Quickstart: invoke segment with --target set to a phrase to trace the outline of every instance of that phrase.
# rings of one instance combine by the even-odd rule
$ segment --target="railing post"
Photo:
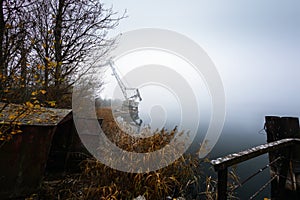
[[[287,147],[286,149],[283,149],[283,151],[281,155],[282,156],[285,158],[281,165],[279,172],[279,176],[278,187],[279,191],[278,192],[278,200],[285,199],[285,195],[286,187],[285,189],[286,184],[287,176],[289,170],[289,166],[291,155],[291,147]]]
[[[275,158],[280,157],[284,158],[278,164],[271,166],[271,176],[279,175],[279,179],[274,179],[271,184],[271,198],[276,200],[279,199],[284,199],[283,195],[286,189],[285,187],[286,183],[286,177],[289,171],[290,174],[294,173],[292,168],[289,169],[289,164],[291,160],[291,154],[297,154],[297,148],[292,147],[282,150],[284,151],[279,151],[269,152],[269,161],[272,162]],[[265,126],[267,134],[267,141],[272,142],[277,141],[281,139],[298,137],[299,125],[299,119],[294,117],[285,117],[269,116],[265,116],[265,121],[266,119]],[[291,153],[291,149],[293,149],[293,153]]]
[[[228,174],[227,176],[228,171],[227,167],[218,171],[218,185],[217,183],[218,187],[218,200],[227,200],[227,178]]]
[[[268,143],[273,142],[279,140],[280,136],[280,122],[281,118],[276,116],[266,116],[265,119],[265,127],[267,135],[267,141]],[[278,179],[276,178],[272,180],[271,185],[271,199],[277,200],[275,199],[278,198],[279,189],[278,184]],[[271,179],[272,178],[278,173],[279,169],[278,170],[279,166],[278,163],[273,164],[275,165],[270,166]],[[278,158],[279,153],[278,149],[277,151],[269,152],[269,163],[273,162],[276,158]]]

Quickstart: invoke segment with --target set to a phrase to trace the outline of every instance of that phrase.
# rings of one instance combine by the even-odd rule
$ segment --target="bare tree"
[[[0,101],[23,102],[30,100],[32,94],[42,90],[44,95],[39,96],[39,102],[56,101],[60,107],[65,106],[67,97],[70,106],[70,93],[73,85],[81,75],[88,73],[93,63],[97,62],[109,49],[114,42],[107,37],[107,32],[117,26],[119,21],[124,15],[119,16],[110,8],[105,8],[103,4],[96,0],[26,0],[22,1],[16,0],[0,0]],[[98,53],[96,56],[94,52]]]
[[[32,30],[32,36],[31,40],[34,44],[34,61],[31,63],[36,63],[41,72],[39,77],[44,89],[47,91],[48,99],[59,101],[63,99],[64,94],[68,93],[76,80],[76,75],[85,74],[89,69],[85,65],[98,59],[107,52],[108,48],[112,45],[113,41],[107,39],[108,30],[113,29],[124,16],[116,17],[116,13],[113,12],[111,8],[107,9],[97,0],[41,0],[36,3],[32,17],[35,22],[35,26]],[[95,57],[94,53],[96,51],[100,54]]]
[[[29,52],[30,48],[27,41],[28,37],[28,28],[30,23],[27,19],[27,15],[25,11],[33,4],[29,1],[5,0],[0,0],[0,89],[1,93],[0,97],[5,100],[14,96],[15,99],[20,99],[15,95],[21,93],[12,91],[15,90],[21,85],[25,87],[26,75],[27,56]]]

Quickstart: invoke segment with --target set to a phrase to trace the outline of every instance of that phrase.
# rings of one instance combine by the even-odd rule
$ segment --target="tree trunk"
[[[56,17],[56,22],[54,31],[55,43],[55,60],[56,64],[55,73],[55,86],[58,87],[61,85],[62,79],[62,38],[62,24],[63,16],[64,0],[59,0],[58,9]]]
[[[0,92],[3,88],[3,82],[2,75],[4,75],[4,68],[3,45],[4,35],[5,29],[5,25],[3,9],[3,0],[0,0]]]

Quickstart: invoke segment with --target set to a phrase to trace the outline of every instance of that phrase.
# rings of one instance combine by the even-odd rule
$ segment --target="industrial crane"
[[[142,99],[139,91],[138,88],[132,88],[126,87],[126,86],[121,79],[116,70],[112,61],[110,61],[109,64],[112,70],[113,75],[116,79],[121,90],[125,99],[125,101],[123,101],[122,108],[123,111],[129,112],[129,114],[135,125],[140,126],[141,126],[142,122],[142,121],[139,117],[138,112],[139,114],[138,108],[139,102],[143,100]]]

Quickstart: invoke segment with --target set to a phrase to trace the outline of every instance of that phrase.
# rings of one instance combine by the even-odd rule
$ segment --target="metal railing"
[[[218,181],[217,185],[218,189],[218,200],[227,200],[228,194],[227,186],[228,174],[228,168],[230,167],[259,156],[268,153],[280,150],[282,157],[279,157],[270,163],[265,167],[261,169],[246,179],[245,182],[249,179],[258,174],[261,170],[269,167],[276,162],[279,162],[281,159],[281,165],[279,174],[275,174],[260,190],[265,188],[267,185],[271,184],[271,188],[279,189],[275,195],[276,197],[273,199],[284,199],[283,195],[286,181],[287,177],[286,176],[289,166],[289,160],[291,160],[291,147],[296,145],[300,145],[300,139],[296,138],[288,138],[284,139],[262,145],[257,146],[241,152],[237,153],[230,154],[224,157],[219,158],[210,162],[214,167],[215,170],[218,174]],[[254,193],[253,197],[257,195]],[[237,186],[234,190],[238,188]],[[252,197],[249,198],[252,199]]]

